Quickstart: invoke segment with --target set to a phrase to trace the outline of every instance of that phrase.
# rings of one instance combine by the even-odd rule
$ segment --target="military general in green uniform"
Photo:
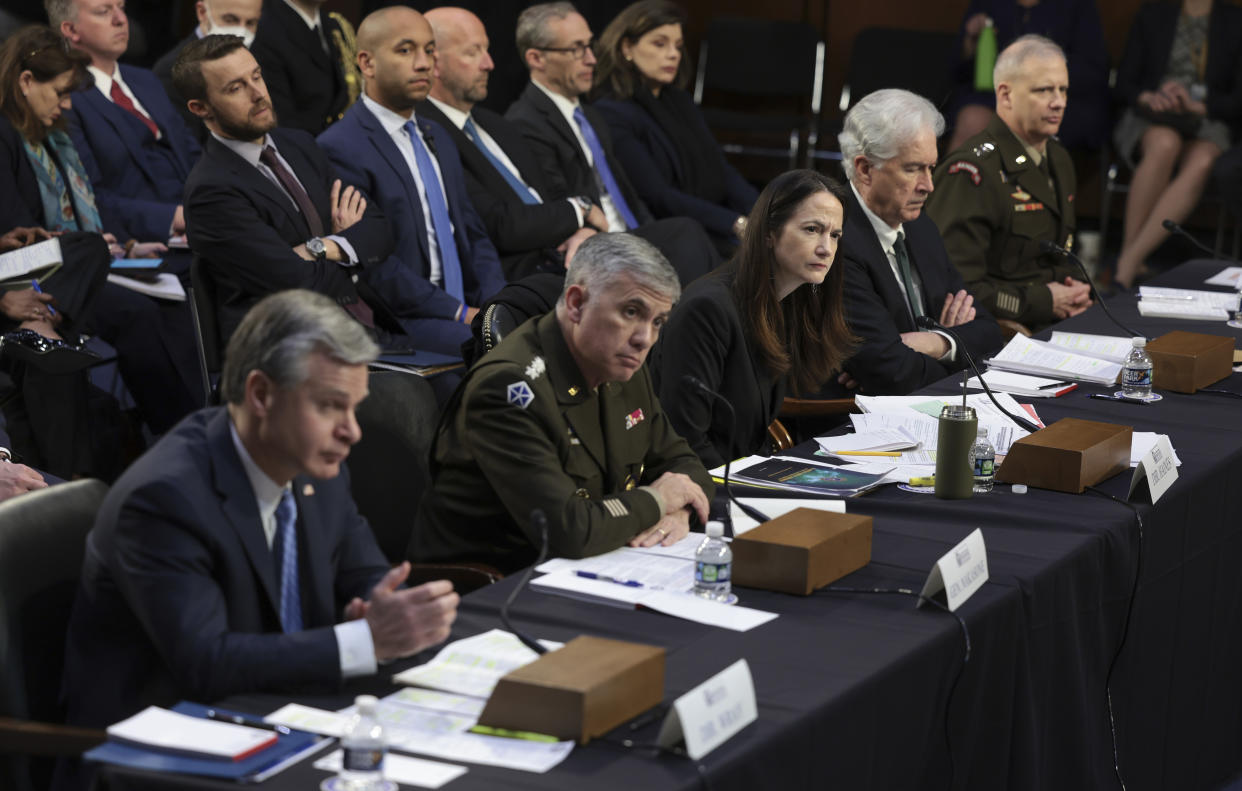
[[[676,272],[654,246],[630,234],[600,234],[582,243],[567,273],[565,288],[554,311],[526,322],[472,367],[438,431],[431,454],[432,484],[422,503],[409,555],[417,561],[472,561],[490,563],[508,574],[535,561],[541,537],[530,516],[541,509],[547,519],[550,555],[573,558],[595,555],[626,545],[672,544],[688,535],[691,516],[705,521],[714,484],[697,456],[673,429],[653,391],[645,359],[681,289]]]
[[[985,305],[997,319],[1012,319],[1036,331],[1056,321],[1081,312],[1091,305],[1090,290],[1076,266],[1059,254],[1041,252],[1040,243],[1045,240],[1072,250],[1075,226],[1074,197],[1077,182],[1069,154],[1055,139],[1067,105],[1068,75],[1064,54],[1056,43],[1035,34],[1018,38],[998,56],[994,72],[997,116],[988,127],[945,158],[934,174],[935,189],[926,205],[926,212],[937,224],[950,257],[978,303]]]

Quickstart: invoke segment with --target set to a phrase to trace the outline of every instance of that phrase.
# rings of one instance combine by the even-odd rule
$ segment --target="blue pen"
[[[629,587],[640,588],[644,587],[643,583],[633,580],[624,580],[610,576],[587,571],[576,570],[575,574],[582,578],[608,582]]]
[[[45,293],[40,286],[37,279],[32,279],[32,287],[35,292],[39,294]],[[55,316],[57,311],[49,304],[46,305],[48,311],[51,316]]]

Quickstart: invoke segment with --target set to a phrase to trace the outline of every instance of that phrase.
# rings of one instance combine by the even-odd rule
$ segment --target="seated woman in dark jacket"
[[[643,201],[657,218],[684,216],[700,221],[724,255],[730,255],[758,192],[728,163],[691,96],[684,89],[690,69],[682,47],[684,14],[678,6],[663,0],[643,0],[626,8],[606,28],[597,44],[593,96],[597,98],[595,106],[607,120],[614,139],[615,152]]]
[[[844,271],[832,266],[844,223],[845,193],[841,185],[816,171],[796,170],[778,176],[763,191],[752,210],[740,247],[730,262],[686,287],[651,354],[649,363],[659,397],[673,425],[709,468],[764,449],[767,426],[779,412],[788,381],[795,393],[816,393],[849,355],[853,339],[845,322],[842,302]],[[736,412],[736,420],[720,402],[690,380],[690,376],[730,400]]]

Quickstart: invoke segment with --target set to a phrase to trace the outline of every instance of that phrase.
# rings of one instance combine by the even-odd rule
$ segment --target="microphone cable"
[[[734,496],[730,483],[730,475],[731,459],[727,458],[724,466],[723,485],[727,498],[739,507],[742,512],[759,523],[767,522],[771,519],[759,510],[743,503]],[[730,415],[732,424],[737,425],[736,413],[733,406],[729,400],[692,374],[684,374],[681,381],[721,402],[727,409]],[[732,526],[732,516],[729,517],[730,529]]]
[[[528,586],[536,567],[543,563],[546,558],[549,547],[549,537],[546,517],[542,509],[536,508],[530,513],[530,521],[540,530],[541,540],[541,546],[537,558],[527,570],[520,583],[516,585],[500,609],[500,619],[505,629],[515,635],[523,644],[540,655],[546,654],[548,649],[524,632],[514,627],[509,619],[509,610],[517,596]]]
[[[1096,302],[1104,311],[1111,321],[1123,330],[1130,337],[1147,337],[1129,328],[1117,319],[1105,303],[1094,284],[1081,259],[1070,251],[1048,240],[1039,241],[1040,252],[1047,254],[1057,254],[1068,258],[1077,265]]]

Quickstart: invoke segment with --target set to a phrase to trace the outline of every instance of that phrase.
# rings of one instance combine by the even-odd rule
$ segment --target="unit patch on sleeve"
[[[529,386],[525,381],[519,381],[507,386],[507,402],[511,405],[517,406],[525,410],[533,400],[534,395]]]
[[[947,172],[950,174],[954,174],[958,172],[968,172],[974,185],[978,186],[981,182],[981,178],[979,170],[975,164],[965,161],[957,161],[950,165]]]

